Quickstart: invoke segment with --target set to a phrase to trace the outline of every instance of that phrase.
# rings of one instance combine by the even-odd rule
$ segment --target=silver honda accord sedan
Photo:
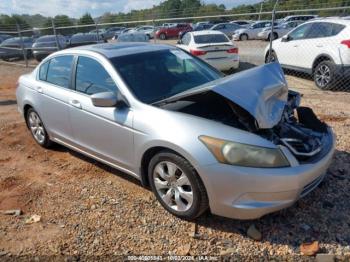
[[[65,146],[136,177],[145,186],[150,186],[156,197],[165,209],[176,216],[186,219],[194,219],[209,209],[213,214],[238,219],[254,219],[289,206],[318,186],[324,177],[334,152],[335,140],[331,129],[317,118],[311,109],[300,105],[300,93],[289,90],[280,65],[276,63],[267,64],[226,77],[203,61],[176,47],[144,43],[121,43],[85,46],[56,52],[42,61],[32,73],[20,77],[17,89],[18,109],[23,115],[35,141],[43,147],[48,147],[54,142]]]

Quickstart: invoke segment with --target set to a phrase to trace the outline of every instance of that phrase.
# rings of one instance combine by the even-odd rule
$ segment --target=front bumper
[[[224,71],[232,69],[237,69],[239,66],[239,56],[237,55],[233,55],[235,56],[230,56],[223,58],[208,58],[202,59],[206,62],[215,68],[219,70]]]
[[[202,178],[207,190],[211,212],[214,214],[235,219],[257,219],[264,215],[290,206],[300,198],[312,191],[322,181],[331,162],[335,148],[335,138],[333,132],[330,130],[328,135],[329,139],[329,146],[323,150],[326,152],[320,152],[321,158],[314,162],[306,164],[302,164],[285,168],[257,168],[241,167],[222,164],[215,164],[202,167],[198,167],[198,171]]]

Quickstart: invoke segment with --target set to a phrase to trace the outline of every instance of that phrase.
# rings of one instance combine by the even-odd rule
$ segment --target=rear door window
[[[69,88],[70,86],[70,80],[73,61],[73,56],[69,55],[65,56],[59,56],[51,59],[48,68],[46,81],[48,82],[64,88]]]

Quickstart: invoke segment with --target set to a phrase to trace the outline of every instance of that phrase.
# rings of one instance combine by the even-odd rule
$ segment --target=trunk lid
[[[230,54],[227,51],[236,47],[230,44],[226,43],[217,43],[215,44],[208,44],[196,45],[196,49],[199,50],[205,51],[207,53],[204,55],[200,57],[202,58],[209,59],[224,58],[228,58],[226,57]]]

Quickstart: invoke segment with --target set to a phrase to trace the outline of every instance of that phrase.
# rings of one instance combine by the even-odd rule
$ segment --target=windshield
[[[229,42],[229,40],[225,35],[221,34],[210,34],[206,35],[195,35],[194,38],[195,43],[199,44],[218,43]]]
[[[221,73],[210,67],[200,60],[191,56],[183,51],[174,49],[134,54],[112,58],[111,61],[116,69],[137,99],[145,103],[150,104],[170,97],[216,79],[222,77]]]

